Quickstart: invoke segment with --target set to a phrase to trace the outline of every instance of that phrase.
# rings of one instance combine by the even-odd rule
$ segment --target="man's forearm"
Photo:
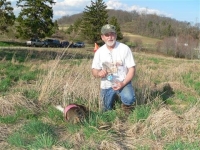
[[[102,78],[106,77],[107,73],[107,71],[103,69],[92,69],[92,73],[94,77],[98,78]]]
[[[98,73],[101,71],[97,69],[92,69],[92,73],[94,77],[98,78],[99,77]]]
[[[123,82],[124,84],[125,85],[129,83],[133,78],[135,74],[135,67],[131,67],[131,69],[130,67],[126,76],[126,77]]]

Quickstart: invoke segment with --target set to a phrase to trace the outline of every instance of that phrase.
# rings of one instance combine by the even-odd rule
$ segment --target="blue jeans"
[[[121,100],[124,105],[132,105],[135,101],[135,94],[134,89],[130,81],[128,84],[121,89],[116,91],[115,92],[112,88],[106,89],[101,89],[101,98],[103,107],[103,111],[111,110],[113,106],[115,99],[116,94],[118,94],[119,95]]]

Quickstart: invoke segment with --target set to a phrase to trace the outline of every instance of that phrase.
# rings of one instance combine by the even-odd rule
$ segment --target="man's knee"
[[[131,96],[126,96],[121,98],[123,104],[128,105],[132,105],[135,101],[135,96],[133,95]]]

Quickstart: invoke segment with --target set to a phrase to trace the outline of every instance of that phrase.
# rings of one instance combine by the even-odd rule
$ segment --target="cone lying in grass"
[[[77,104],[70,104],[64,108],[62,106],[58,105],[55,107],[62,112],[63,112],[63,115],[66,121],[72,123],[76,123],[83,122],[87,116],[88,114],[88,110],[85,106]]]

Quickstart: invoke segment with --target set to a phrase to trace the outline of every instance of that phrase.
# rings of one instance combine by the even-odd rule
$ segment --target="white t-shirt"
[[[126,69],[135,66],[135,63],[133,55],[129,47],[126,45],[122,43],[118,42],[117,41],[113,50],[111,51],[107,48],[105,44],[96,51],[92,64],[92,68],[97,69],[106,69],[109,74],[112,74],[114,80],[117,80],[122,81],[125,79],[128,69]],[[102,78],[101,81],[101,88],[104,89],[110,88],[112,86],[112,82],[110,81],[106,78]]]

